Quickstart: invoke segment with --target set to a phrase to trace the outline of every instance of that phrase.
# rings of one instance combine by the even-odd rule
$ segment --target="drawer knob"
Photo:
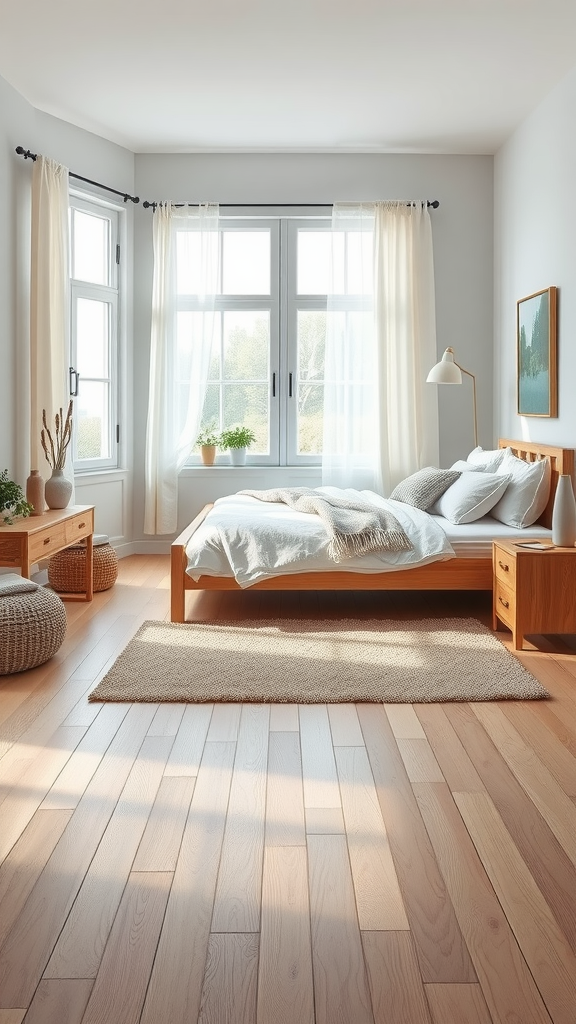
[[[501,604],[507,609],[509,608],[509,603],[508,601],[504,601],[502,597],[500,595],[498,599]]]
[[[506,563],[505,565],[500,559],[498,563],[501,569],[502,568],[505,572],[509,572],[509,567]]]
[[[50,542],[51,538],[49,537],[48,537],[44,539],[43,542],[44,545],[48,545]]]
[[[85,522],[82,522],[78,524],[78,529],[81,529],[85,527]]]

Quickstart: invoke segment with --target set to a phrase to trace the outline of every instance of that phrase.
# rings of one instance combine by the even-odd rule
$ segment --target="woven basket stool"
[[[42,664],[54,655],[64,640],[67,622],[65,608],[60,598],[53,592],[10,573],[14,586],[9,588],[7,576],[1,577],[6,586],[0,587],[0,675],[22,672]]]
[[[69,593],[81,593],[86,591],[86,544],[79,544],[67,548],[51,557],[48,566],[48,580],[53,589],[58,592]],[[107,535],[93,535],[93,592],[99,592],[111,588],[115,582],[118,574],[118,558],[115,551],[109,543]]]

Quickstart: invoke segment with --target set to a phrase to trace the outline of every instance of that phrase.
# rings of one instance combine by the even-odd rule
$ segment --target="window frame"
[[[70,191],[69,204],[69,258],[70,316],[69,367],[75,370],[78,364],[77,337],[76,330],[78,298],[107,303],[109,307],[109,330],[108,377],[80,377],[80,388],[83,380],[108,383],[108,426],[110,442],[110,456],[78,460],[77,451],[78,419],[74,415],[73,444],[73,467],[75,475],[82,475],[101,471],[118,469],[120,464],[120,362],[122,334],[121,307],[122,274],[119,259],[125,234],[125,209],[90,193],[74,189]],[[96,284],[73,277],[74,261],[74,242],[73,217],[76,210],[89,215],[108,219],[109,226],[108,252],[109,268],[109,284]]]

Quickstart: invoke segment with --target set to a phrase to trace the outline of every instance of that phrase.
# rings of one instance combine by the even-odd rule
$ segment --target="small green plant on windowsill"
[[[217,446],[220,444],[220,436],[217,430],[215,422],[211,423],[202,428],[196,440],[196,444],[200,449],[201,458],[204,465],[209,466],[214,464]]]
[[[224,449],[229,449],[230,453],[230,460],[233,465],[244,465],[246,460],[246,450],[255,440],[255,433],[248,427],[244,427],[238,426],[223,432],[220,439],[220,447]]]
[[[25,499],[24,493],[19,485],[8,478],[8,472],[6,468],[0,475],[0,521],[2,524],[11,525],[15,517],[27,517],[32,513],[33,508]]]

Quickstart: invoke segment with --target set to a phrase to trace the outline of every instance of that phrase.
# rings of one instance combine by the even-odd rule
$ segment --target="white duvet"
[[[444,531],[430,515],[403,503],[383,498],[369,490],[357,491],[326,487],[317,490],[330,494],[361,498],[395,515],[412,543],[413,549],[408,551],[372,553],[336,564],[327,554],[329,542],[326,530],[318,516],[296,512],[283,504],[267,503],[245,495],[237,494],[218,499],[187,545],[188,566],[186,572],[196,581],[201,575],[233,577],[242,588],[261,580],[284,574],[331,570],[372,573],[400,570],[454,557],[455,553]]]

